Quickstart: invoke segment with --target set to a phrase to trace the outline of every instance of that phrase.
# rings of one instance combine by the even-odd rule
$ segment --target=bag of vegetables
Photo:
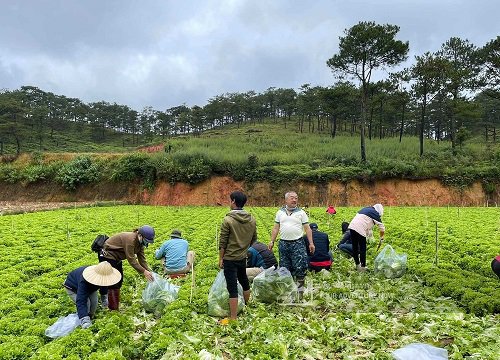
[[[375,272],[383,275],[387,278],[397,278],[403,276],[406,271],[407,265],[407,254],[398,254],[390,245],[386,245],[382,250],[377,256],[374,261],[375,265]]]
[[[142,300],[145,310],[149,312],[153,312],[156,316],[160,316],[163,312],[164,307],[168,304],[174,301],[178,296],[179,286],[171,284],[169,281],[163,278],[159,275],[157,273],[153,273],[154,281],[147,284],[145,289],[142,294]]]
[[[227,289],[226,281],[223,270],[220,270],[215,279],[210,289],[208,296],[208,315],[213,316],[222,317],[226,317],[230,315],[229,308],[229,293]],[[238,282],[238,314],[244,307],[243,289],[240,284]]]
[[[271,267],[266,269],[256,276],[252,284],[252,294],[255,300],[266,303],[289,301],[295,298],[297,291],[297,287],[289,270],[284,267],[279,268]]]

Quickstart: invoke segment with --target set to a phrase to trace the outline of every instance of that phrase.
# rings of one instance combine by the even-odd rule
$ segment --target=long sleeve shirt
[[[122,261],[126,259],[134,269],[141,274],[146,270],[151,271],[147,263],[144,252],[144,246],[138,241],[137,233],[133,232],[123,232],[110,237],[105,243],[103,249],[103,254],[105,258]]]
[[[76,293],[76,303],[78,316],[80,319],[86,316],[89,316],[87,302],[91,294],[97,291],[100,287],[96,285],[90,283],[85,280],[83,276],[83,271],[88,266],[82,266],[72,271],[68,274],[66,279],[63,285]]]

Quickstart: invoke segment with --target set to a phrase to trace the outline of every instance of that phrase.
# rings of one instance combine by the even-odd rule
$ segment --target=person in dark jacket
[[[332,258],[329,247],[330,247],[329,238],[327,234],[319,231],[317,223],[310,223],[310,227],[312,231],[312,237],[315,249],[314,254],[311,254],[307,246],[309,244],[308,240],[306,236],[303,237],[303,240],[306,245],[307,252],[308,258],[308,266],[309,270],[312,270],[317,272],[323,269],[330,270],[332,262]]]
[[[70,272],[63,284],[67,293],[76,305],[78,316],[80,320],[82,328],[87,328],[92,325],[91,320],[94,316],[97,308],[97,291],[102,287],[112,286],[120,281],[122,277],[119,271],[113,268],[109,262],[103,261],[97,265],[80,267]]]
[[[122,285],[123,276],[123,268],[122,261],[126,259],[133,268],[139,273],[143,275],[149,281],[153,281],[153,277],[145,256],[144,248],[154,242],[155,232],[153,228],[147,224],[130,232],[124,232],[114,235],[105,241],[102,251],[98,253],[99,261],[108,261],[112,267],[118,270],[122,276],[122,279],[116,284],[108,288],[101,288],[100,293],[103,307],[109,306],[109,310],[118,310],[120,299],[120,289]]]
[[[254,278],[265,269],[267,269],[273,266],[277,266],[278,264],[277,260],[273,252],[268,249],[267,245],[257,241],[252,244],[248,250],[247,255],[247,265],[246,271],[249,281],[253,281]]]
[[[250,288],[248,278],[246,274],[246,258],[248,249],[257,239],[256,221],[254,217],[243,209],[247,199],[246,195],[239,191],[235,191],[230,194],[230,207],[231,211],[225,216],[221,225],[220,233],[219,256],[219,267],[224,269],[224,274],[229,294],[230,319],[237,319],[238,295],[237,283],[239,282],[242,286],[245,303],[248,303],[250,295]]]
[[[349,257],[353,257],[353,251],[351,238],[349,228],[348,230],[349,223],[345,222],[342,222],[341,226],[342,232],[342,238],[337,245],[337,248]]]
[[[491,266],[494,273],[500,278],[500,255],[497,255],[492,261]]]

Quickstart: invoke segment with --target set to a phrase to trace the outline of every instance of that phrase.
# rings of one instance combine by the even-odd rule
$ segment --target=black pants
[[[494,273],[500,278],[500,261],[493,259],[492,264],[491,262],[491,267]]]
[[[366,251],[367,247],[366,238],[361,235],[354,230],[350,229],[351,238],[353,251],[353,258],[356,265],[361,264],[364,268],[366,265]]]
[[[248,278],[246,272],[246,259],[240,260],[223,260],[224,270],[224,274],[226,281],[229,294],[229,298],[238,298],[238,293],[237,282],[239,281],[244,291],[246,291],[250,289]]]
[[[112,285],[108,287],[100,287],[99,292],[102,297],[108,293],[108,289],[120,289],[122,285],[123,281],[123,268],[122,261],[106,258],[102,256],[100,252],[99,251],[98,256],[99,262],[108,261],[111,265],[111,266],[119,271],[121,275],[121,277],[120,281],[116,284]]]

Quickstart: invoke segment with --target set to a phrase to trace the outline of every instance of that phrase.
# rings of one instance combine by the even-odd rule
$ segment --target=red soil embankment
[[[444,206],[448,205],[463,206],[496,206],[500,201],[500,185],[497,185],[495,192],[487,195],[479,182],[463,190],[445,186],[439,181],[434,179],[420,180],[412,180],[394,179],[369,182],[352,181],[345,183],[335,181],[321,184],[299,182],[295,183],[275,185],[264,182],[249,185],[241,181],[235,181],[229,177],[213,177],[197,185],[178,183],[173,185],[166,182],[158,182],[153,190],[144,190],[139,183],[117,183],[105,182],[83,186],[72,193],[53,183],[21,184],[0,183],[0,201],[50,202],[115,201],[156,205],[228,205],[229,194],[235,190],[243,190],[248,196],[248,206],[275,206],[282,203],[284,193],[292,189],[299,194],[300,204],[312,206],[324,206],[330,204],[338,206],[362,206],[379,202],[386,205],[415,206]]]

